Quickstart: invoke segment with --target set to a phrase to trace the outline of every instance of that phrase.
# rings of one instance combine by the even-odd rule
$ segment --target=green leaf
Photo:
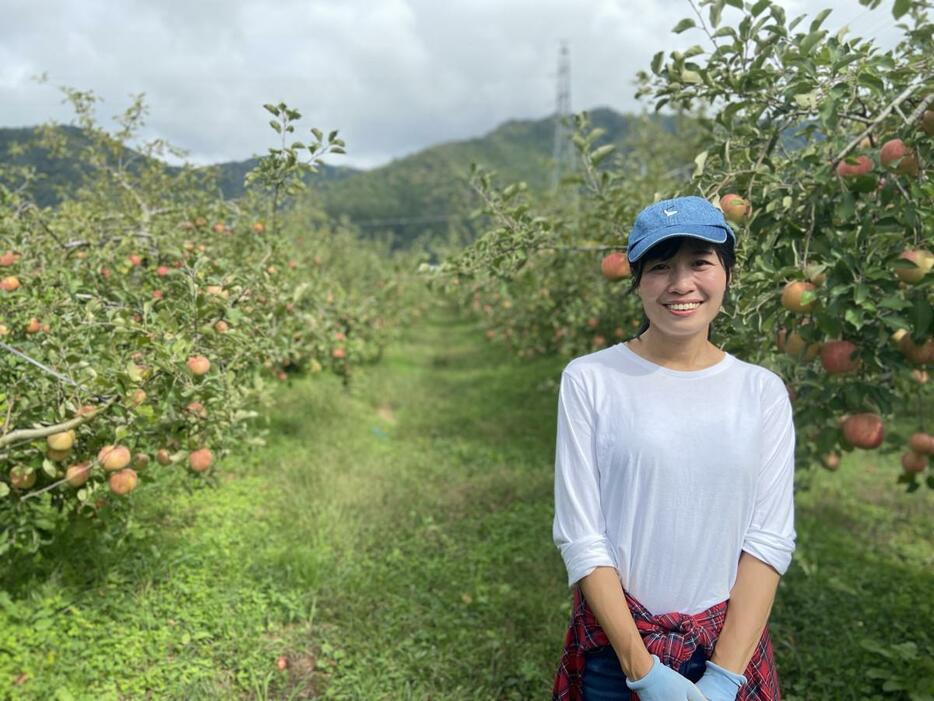
[[[923,339],[928,336],[934,314],[931,304],[925,299],[917,298],[914,303],[910,313],[911,322],[914,330],[913,337]]]
[[[854,302],[857,304],[861,304],[868,298],[869,294],[869,287],[863,283],[858,283],[854,291]]]
[[[277,108],[273,105],[269,103],[263,105],[264,109],[265,109],[272,114],[278,116],[278,112]]]
[[[7,496],[10,492],[10,489],[6,482],[0,481],[0,498]]]
[[[810,25],[809,29],[810,33],[816,31],[827,17],[832,12],[832,8],[828,8],[821,11],[815,18]]]
[[[595,150],[591,155],[591,162],[596,166],[601,162],[615,150],[615,146],[612,144],[607,144]]]
[[[673,33],[679,34],[688,29],[696,27],[695,22],[689,18],[685,18],[678,22],[678,23],[672,30]]]
[[[664,52],[659,50],[653,57],[651,64],[651,71],[657,75],[659,74],[664,56]]]
[[[797,104],[804,109],[811,110],[816,109],[819,104],[819,96],[817,90],[813,90],[809,92],[794,95],[794,99]]]
[[[716,0],[711,5],[709,15],[710,24],[715,28],[719,26],[722,12],[724,5],[724,0]]]
[[[810,32],[801,42],[799,48],[802,55],[808,55],[812,49],[827,33],[824,29]]]
[[[845,321],[857,329],[861,328],[863,321],[862,314],[854,308],[848,308],[844,314]]]
[[[278,121],[274,120],[270,120],[269,124],[277,133],[281,133],[282,132],[282,128]]]
[[[871,89],[878,94],[883,94],[885,91],[885,86],[883,81],[877,76],[867,71],[861,71],[858,77],[859,83]]]
[[[708,151],[704,150],[694,158],[695,169],[692,177],[696,178],[700,177],[703,173],[708,155]]]
[[[743,11],[743,0],[726,0],[727,4],[736,8]]]
[[[907,13],[911,5],[911,0],[895,0],[892,10],[893,17],[897,20]]]
[[[757,16],[767,9],[771,3],[770,0],[760,0],[752,6],[750,11],[753,16]]]
[[[126,372],[131,381],[135,382],[139,382],[142,378],[142,374],[139,367],[135,362],[131,361],[126,364]]]
[[[696,84],[704,82],[700,73],[692,70],[684,69],[681,73],[681,78],[682,82],[692,84]]]
[[[45,474],[54,479],[58,474],[58,469],[56,465],[50,460],[47,458],[43,458],[42,469]]]

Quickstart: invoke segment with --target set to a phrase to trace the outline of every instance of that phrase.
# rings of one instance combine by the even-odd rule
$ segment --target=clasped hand
[[[657,656],[652,653],[653,665],[648,674],[636,681],[627,680],[626,684],[629,689],[637,692],[641,701],[735,701],[738,690],[747,680],[743,675],[737,675],[707,660],[707,671],[696,685],[674,670],[662,664]]]

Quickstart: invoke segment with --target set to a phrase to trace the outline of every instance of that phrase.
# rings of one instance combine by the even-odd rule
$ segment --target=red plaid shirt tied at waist
[[[657,655],[662,663],[676,671],[690,658],[698,647],[702,647],[706,657],[710,658],[726,617],[727,601],[723,601],[697,614],[666,613],[654,616],[628,592],[624,592],[628,606],[648,652]],[[573,588],[572,610],[562,657],[553,687],[553,701],[583,701],[582,680],[585,664],[584,652],[611,644],[583,597],[579,584]],[[748,681],[738,691],[736,701],[781,701],[771,639],[766,626],[744,674]],[[637,693],[631,692],[633,701],[638,699]]]

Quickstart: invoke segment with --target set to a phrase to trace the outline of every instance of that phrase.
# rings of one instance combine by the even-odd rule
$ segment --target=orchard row
[[[169,179],[157,164],[130,172],[119,168],[107,156],[113,138],[99,130],[92,132],[99,152],[85,157],[94,178],[79,195],[54,208],[42,210],[10,189],[0,190],[0,462],[0,522],[4,526],[0,552],[37,550],[71,519],[128,513],[131,499],[146,498],[147,484],[187,470],[193,480],[212,480],[227,454],[264,441],[254,420],[270,397],[271,383],[297,373],[333,372],[351,384],[356,367],[378,360],[383,348],[415,309],[405,273],[412,262],[389,253],[387,244],[362,241],[348,231],[330,229],[315,210],[282,195],[301,173],[294,162],[272,170],[267,157],[259,164],[265,173],[242,200],[225,201],[208,194],[213,191],[185,174]],[[298,114],[290,109],[285,122],[289,127]]]

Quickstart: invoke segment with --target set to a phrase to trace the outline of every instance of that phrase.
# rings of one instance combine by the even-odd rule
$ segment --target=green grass
[[[5,572],[0,598],[0,697],[19,699],[537,699],[548,698],[570,608],[563,565],[551,541],[555,396],[562,360],[517,361],[487,343],[468,325],[440,312],[387,352],[383,364],[359,372],[349,394],[331,377],[299,380],[281,390],[269,417],[269,445],[225,462],[218,488],[182,492],[147,484],[132,495],[138,507],[128,529],[91,539],[80,532],[62,540],[45,560]],[[908,496],[894,483],[898,458],[851,454],[837,473],[815,472],[797,498],[798,552],[780,587],[771,625],[786,700],[909,698],[897,690],[883,695],[882,684],[931,684],[933,545],[926,524],[934,500],[927,489]],[[289,660],[285,672],[275,669],[280,654]]]

